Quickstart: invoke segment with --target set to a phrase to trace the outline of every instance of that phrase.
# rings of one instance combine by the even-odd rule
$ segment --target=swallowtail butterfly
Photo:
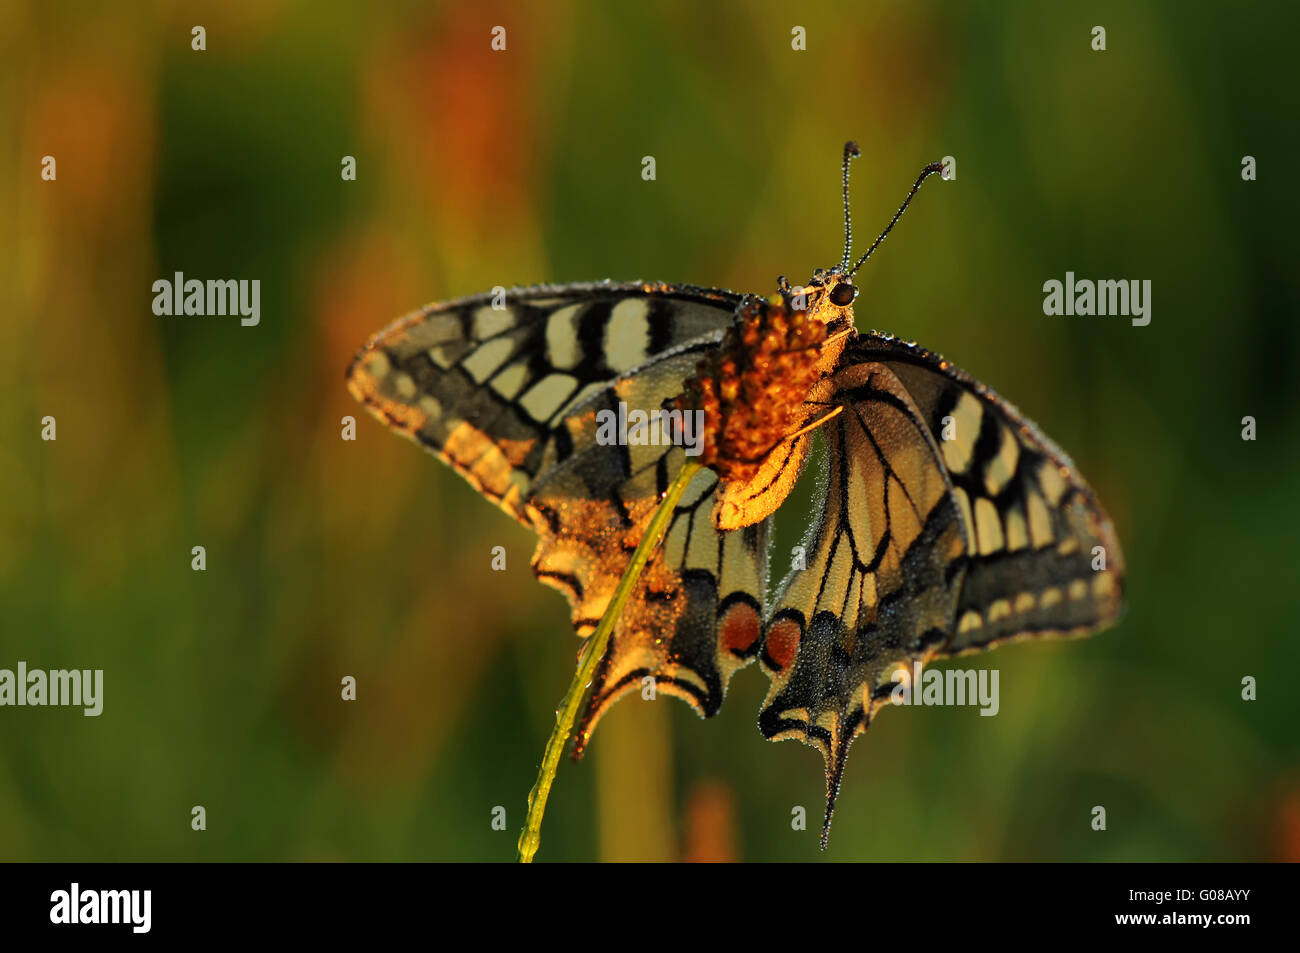
[[[534,574],[567,595],[578,636],[594,631],[658,501],[685,459],[682,446],[609,444],[596,438],[600,412],[668,406],[741,319],[781,307],[825,323],[817,380],[800,409],[802,419],[738,493],[710,467],[696,473],[614,631],[579,724],[575,756],[580,754],[602,714],[647,677],[706,717],[718,712],[733,674],[757,661],[771,682],[757,725],[768,740],[796,738],[820,750],[826,763],[827,799],[823,847],[850,745],[889,700],[900,669],[1018,639],[1084,635],[1116,621],[1122,606],[1123,560],[1111,522],[1070,459],[1011,404],[936,354],[886,333],[854,330],[852,276],[890,231],[925,178],[940,167],[928,165],[885,231],[851,269],[848,200],[849,143],[844,154],[845,253],[839,266],[818,271],[802,289],[785,284],[771,301],[716,289],[649,282],[542,285],[430,305],[401,318],[368,342],[349,369],[348,388],[380,421],[439,456],[499,507],[538,532]],[[776,586],[769,581],[770,516],[791,491],[816,433],[820,431],[826,450],[814,521],[805,536],[805,568],[790,570]]]

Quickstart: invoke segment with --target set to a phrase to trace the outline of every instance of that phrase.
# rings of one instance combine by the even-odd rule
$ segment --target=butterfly
[[[886,229],[852,268],[847,169],[858,148],[849,142],[843,157],[845,239],[843,260],[795,288],[780,277],[773,299],[690,285],[607,281],[514,288],[424,307],[394,322],[367,342],[347,372],[350,392],[387,426],[431,451],[540,538],[531,566],[537,577],[566,595],[577,635],[592,635],[665,489],[686,459],[686,446],[661,442],[599,440],[600,422],[622,409],[670,407],[746,326],[793,314],[819,328],[814,380],[796,409],[794,426],[757,459],[743,460],[744,479],[724,479],[721,465],[697,471],[677,503],[662,542],[637,583],[594,678],[577,732],[574,755],[579,758],[604,712],[647,679],[706,718],[718,712],[734,673],[756,661],[771,681],[757,724],[768,740],[798,739],[822,752],[826,770],[825,845],[850,746],[891,698],[900,673],[922,664],[1020,639],[1082,636],[1115,622],[1123,605],[1123,559],[1111,520],[1068,456],[1010,403],[935,353],[886,333],[855,331],[853,277],[897,222],[935,164],[926,167]],[[815,438],[824,443],[823,466],[801,560],[773,586],[769,548],[773,518],[811,456]]]

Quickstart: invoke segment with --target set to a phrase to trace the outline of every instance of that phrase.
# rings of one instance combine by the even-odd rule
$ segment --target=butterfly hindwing
[[[710,522],[717,489],[717,475],[705,469],[696,475],[679,500],[661,546],[652,556],[620,616],[578,732],[579,752],[602,714],[625,693],[642,688],[645,677],[653,677],[655,690],[681,697],[706,717],[718,711],[730,675],[755,657],[761,632],[762,598],[766,575],[767,522],[733,533],[719,533]],[[650,445],[603,445],[594,439],[599,414],[625,408],[655,408],[678,393],[708,343],[698,341],[654,358],[646,365],[616,381],[563,420],[576,450],[564,461],[538,479],[526,506],[541,537],[533,565],[538,577],[569,595],[575,628],[582,637],[590,634],[603,614],[661,496],[686,459],[682,448]]]
[[[766,628],[762,660],[772,682],[758,723],[768,739],[797,738],[820,749],[827,763],[828,819],[850,744],[866,727],[895,665],[932,654],[950,633],[962,579],[967,539],[938,449],[918,409],[899,379],[884,365],[847,356],[834,376],[834,400],[844,409],[821,429],[827,445],[826,467],[816,508],[820,510],[806,537],[806,568],[793,570],[782,585]]]

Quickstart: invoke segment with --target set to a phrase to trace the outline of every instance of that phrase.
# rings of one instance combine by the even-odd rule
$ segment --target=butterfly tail
[[[827,762],[826,773],[827,792],[824,818],[820,840],[820,848],[823,852],[827,848],[835,804],[839,791],[847,761],[848,750],[857,733],[853,731],[845,731],[837,737],[832,758]]]

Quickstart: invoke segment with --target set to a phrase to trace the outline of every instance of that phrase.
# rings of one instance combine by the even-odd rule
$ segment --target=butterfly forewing
[[[351,392],[388,425],[436,453],[506,511],[527,522],[522,505],[537,478],[571,454],[568,430],[561,424],[567,412],[653,356],[701,338],[717,337],[730,321],[737,296],[714,290],[640,283],[598,283],[524,288],[429,306],[400,319],[372,339],[354,361],[348,375]]]
[[[1068,456],[1004,399],[933,353],[879,334],[861,338],[861,356],[885,362],[907,387],[939,445],[971,543],[966,578],[951,639],[943,647],[944,654],[954,654],[1022,637],[1083,635],[1116,621],[1122,606],[1123,557],[1109,517]]]

